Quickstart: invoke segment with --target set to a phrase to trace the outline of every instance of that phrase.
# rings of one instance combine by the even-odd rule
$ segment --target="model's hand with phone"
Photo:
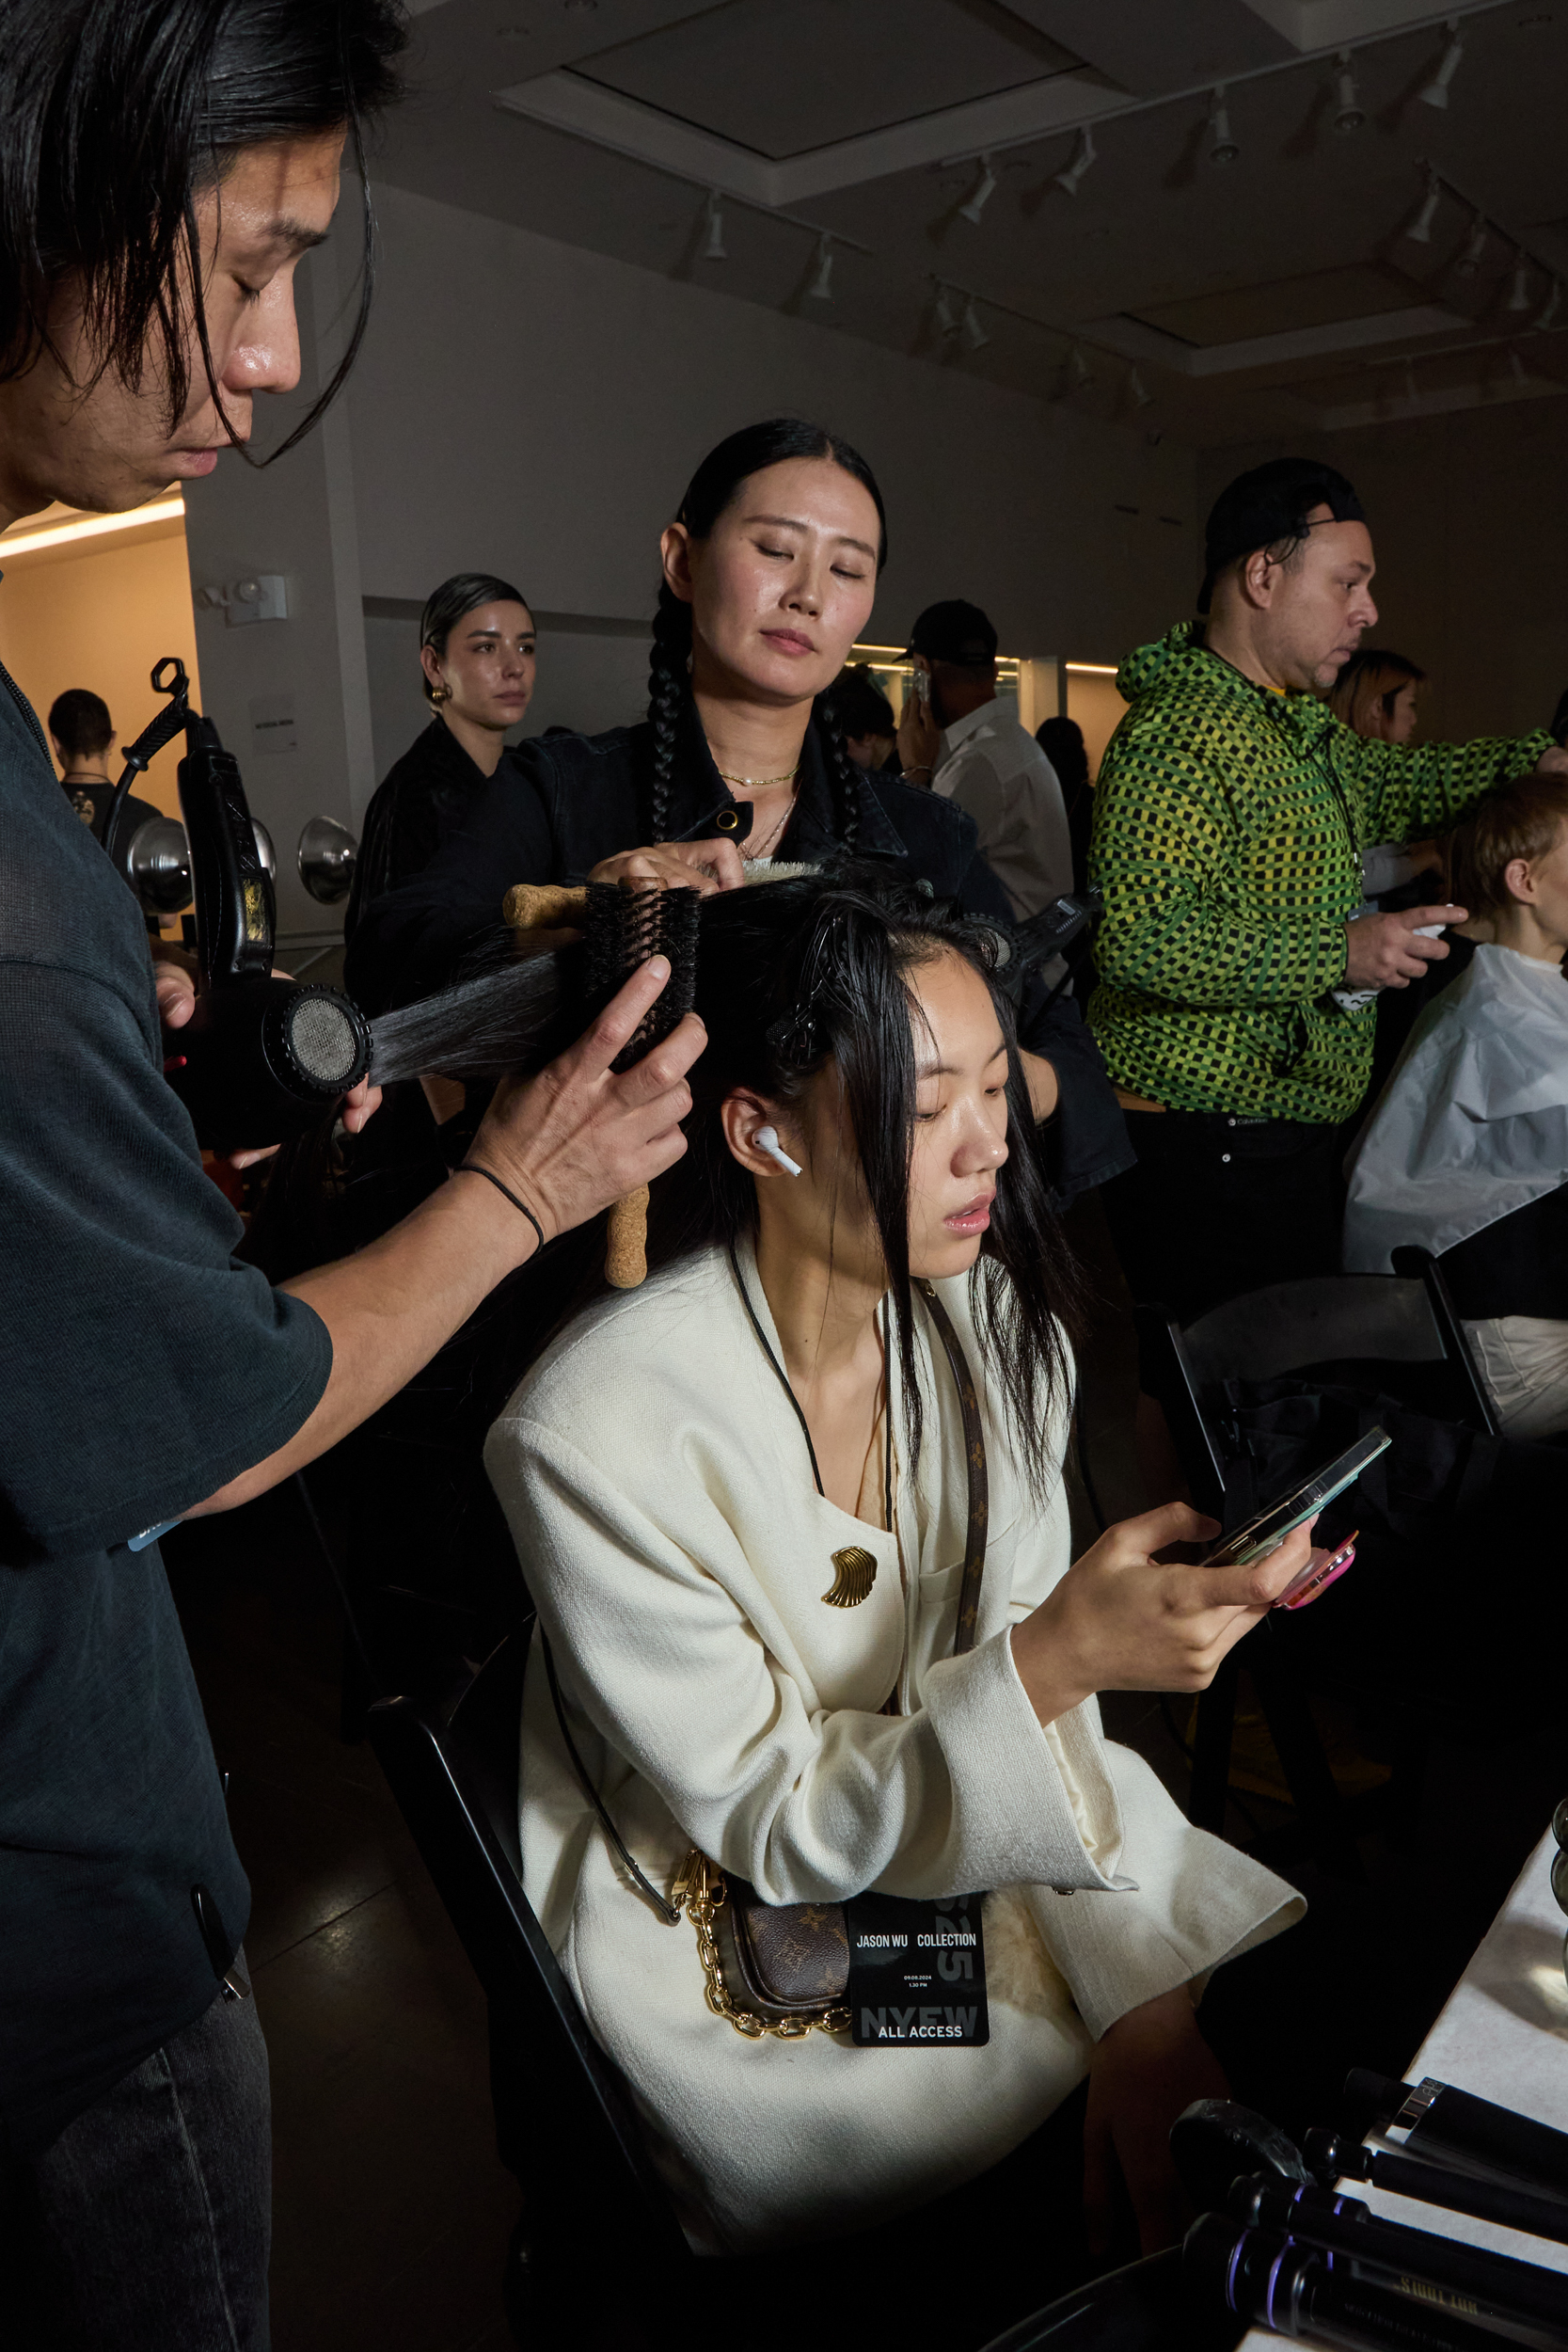
[[[1309,1561],[1311,1520],[1292,1532],[1271,1555],[1245,1567],[1168,1564],[1157,1556],[1172,1546],[1212,1541],[1220,1533],[1217,1522],[1177,1502],[1114,1525],[1081,1557],[1011,1637],[1017,1670],[1041,1724],[1052,1723],[1097,1692],[1115,1689],[1193,1692],[1206,1688],[1227,1653],[1268,1611]]]

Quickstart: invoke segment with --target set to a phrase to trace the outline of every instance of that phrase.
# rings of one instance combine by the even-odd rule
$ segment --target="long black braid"
[[[648,716],[655,733],[646,838],[651,846],[668,838],[671,791],[678,722],[689,691],[689,663],[692,637],[690,606],[675,596],[666,583],[661,585],[653,628],[653,644],[650,660]]]
[[[814,718],[820,731],[828,762],[834,806],[834,833],[846,850],[853,855],[858,846],[861,808],[861,771],[849,755],[835,707],[834,689],[831,687],[815,700]]]
[[[770,466],[800,457],[834,463],[864,486],[875,505],[879,524],[879,573],[887,560],[884,503],[868,464],[850,445],[818,426],[792,418],[768,420],[731,435],[708,453],[693,477],[676,516],[694,540],[705,541],[747,478]],[[653,628],[648,714],[653,737],[646,811],[646,840],[653,845],[668,838],[677,731],[690,691],[691,610],[664,584],[660,589]],[[816,698],[813,718],[821,730],[832,788],[836,834],[847,850],[856,849],[860,827],[860,780],[835,719],[832,689]]]

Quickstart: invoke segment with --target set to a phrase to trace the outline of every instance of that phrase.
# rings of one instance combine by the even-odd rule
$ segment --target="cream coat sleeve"
[[[568,1694],[610,1747],[656,1789],[687,1836],[773,1903],[844,1899],[872,1885],[900,1896],[937,1896],[1035,1881],[1103,1890],[1115,1883],[1085,1842],[1091,1823],[1120,1851],[1116,1795],[1095,1724],[1075,1724],[1066,1735],[1042,1733],[1014,1669],[1006,1621],[969,1656],[928,1668],[918,1712],[890,1717],[861,1706],[826,1705],[737,1530],[742,1504],[715,1492],[723,1466],[651,1460],[629,1434],[609,1478],[559,1427],[508,1415],[485,1454]]]

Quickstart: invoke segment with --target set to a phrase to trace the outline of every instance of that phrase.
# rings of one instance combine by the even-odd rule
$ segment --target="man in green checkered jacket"
[[[1107,1215],[1134,1298],[1164,1303],[1183,1322],[1227,1295],[1338,1266],[1341,1150],[1370,1078],[1377,988],[1405,986],[1449,949],[1421,930],[1464,919],[1448,904],[1350,921],[1362,899],[1360,849],[1444,832],[1485,789],[1534,767],[1568,766],[1546,734],[1408,749],[1357,737],[1319,700],[1373,621],[1371,541],[1360,504],[1345,477],[1311,461],[1286,459],[1253,470],[1223,493],[1209,519],[1199,620],[1129,656],[1117,681],[1130,707],[1107,747],[1097,785],[1090,870],[1105,895],[1088,1019],[1124,1107],[1139,1164],[1103,1188]]]

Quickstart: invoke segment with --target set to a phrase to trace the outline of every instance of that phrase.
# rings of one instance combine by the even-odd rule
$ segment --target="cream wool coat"
[[[491,1430],[484,1456],[554,1655],[576,1745],[623,1838],[662,1892],[694,1843],[777,1903],[840,1900],[870,1887],[906,1897],[995,1889],[984,1910],[991,2034],[987,2047],[855,2049],[844,2036],[750,2042],[709,2010],[692,1927],[665,1924],[626,1879],[568,1763],[538,1656],[527,1677],[522,1743],[521,1842],[528,1892],[594,2033],[634,2087],[689,2235],[700,2248],[736,2250],[856,2229],[980,2173],[1029,2135],[1085,2075],[1091,2042],[1129,2009],[1195,1979],[1294,1920],[1301,1899],[1264,1868],[1189,1825],[1140,1757],[1103,1740],[1095,1700],[1042,1731],[1018,1678],[1007,1636],[1069,1565],[1068,1509],[1059,1476],[1043,1509],[1024,1492],[982,1379],[991,1521],[976,1644],[961,1660],[951,1654],[968,1510],[961,1421],[946,1357],[917,1307],[927,1420],[916,1478],[897,1477],[895,1534],[865,1525],[816,1493],[801,1430],[749,1323],[725,1255],[712,1250],[590,1311],[546,1353]],[[877,1579],[860,1607],[827,1608],[834,1550],[852,1542],[876,1554]],[[984,1368],[962,1278],[940,1289],[977,1379]],[[779,1344],[750,1253],[740,1269],[771,1345]],[[901,1713],[879,1712],[896,1687]]]

